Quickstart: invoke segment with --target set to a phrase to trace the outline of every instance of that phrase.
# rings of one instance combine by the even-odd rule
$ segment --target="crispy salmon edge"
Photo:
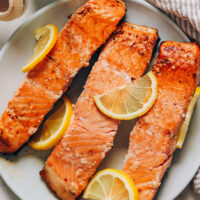
[[[0,131],[0,153],[12,153],[20,149],[24,144],[28,142],[28,140],[24,141],[24,142],[21,146],[15,147],[14,148],[10,145],[9,145],[6,136],[4,139],[2,136]],[[121,20],[122,20],[122,19],[126,13],[125,2],[122,0],[115,0],[116,2],[121,4],[120,6],[123,12],[123,16],[120,16]],[[95,50],[96,51],[92,53],[91,58],[97,50],[106,42],[106,40]],[[115,29],[116,31],[117,26],[116,24]],[[120,23],[120,19],[119,21],[116,23]],[[49,59],[53,59],[51,58],[49,57]],[[85,67],[87,66],[84,66],[81,68]],[[111,31],[110,36],[112,33]],[[81,8],[80,6],[79,10]],[[77,12],[76,10],[75,14]],[[56,102],[58,100],[57,98]],[[0,119],[1,121],[1,116]],[[114,33],[114,30],[113,31]]]
[[[77,198],[77,196],[72,194],[67,187],[67,186],[65,187],[66,184],[45,162],[45,164],[43,168],[40,172],[40,176],[43,178],[46,183],[58,197],[64,200],[65,200],[65,197],[68,200],[73,200]],[[155,43],[153,53],[152,51],[151,59],[152,59],[154,52],[155,48],[156,50],[156,45],[157,45],[160,38],[159,39],[158,30],[155,28],[150,28],[146,26],[140,25],[136,25],[128,22],[122,22],[117,26],[119,27],[124,23],[128,26],[131,26],[135,29],[150,33],[155,34],[157,39]],[[147,67],[148,69],[148,67],[150,63],[148,63]],[[114,31],[113,35],[116,34]],[[103,48],[104,50],[105,46],[105,44]]]
[[[66,185],[64,181],[58,177],[54,171],[49,167],[46,164],[44,168],[41,172],[40,170],[40,176],[45,179],[45,180],[47,184],[58,197],[65,200],[74,200],[76,198],[74,194],[69,191],[65,186]],[[53,179],[53,183],[52,181]]]
[[[199,83],[200,85],[200,57],[198,58],[197,59],[197,64],[196,62],[197,68],[197,72],[196,83],[197,87]],[[161,48],[164,44],[169,42],[173,43],[176,41],[169,40],[167,41],[162,41],[160,44],[159,50],[157,58],[160,56],[161,52]],[[196,42],[181,42],[181,43],[186,45],[191,44],[195,45],[197,49],[197,51],[200,51],[200,44],[199,44]]]
[[[170,41],[162,41],[160,44],[160,45],[157,58],[156,61],[158,61],[158,59],[162,53],[161,50],[163,45],[165,45],[165,43],[180,43],[184,45],[195,45],[196,47],[195,46],[196,50],[198,56],[198,53],[200,56],[200,45],[196,42],[177,42],[169,40]],[[171,158],[169,157],[165,162],[165,163],[169,162],[166,168],[163,172],[163,174],[159,184],[159,186],[154,192],[152,200],[153,199],[154,199],[158,192],[159,188],[162,183],[162,181],[165,175],[171,164],[171,160],[170,162],[168,161],[172,158],[173,160],[173,155],[176,150],[176,148],[175,148],[172,155],[171,154]],[[200,69],[200,57],[197,57],[197,60],[195,64],[196,64],[197,75],[196,80],[196,87],[199,84],[200,74],[199,75]],[[181,126],[184,121],[184,118],[182,118],[182,119],[178,125],[177,128],[174,133],[175,134],[179,133]],[[133,127],[130,133],[132,133],[134,128],[135,127]],[[125,161],[124,159],[123,164],[124,166]],[[155,62],[154,66],[156,64]],[[130,141],[129,144],[130,146]],[[142,198],[141,200],[143,200]],[[128,150],[127,151],[128,153]],[[127,154],[126,155],[127,157]]]

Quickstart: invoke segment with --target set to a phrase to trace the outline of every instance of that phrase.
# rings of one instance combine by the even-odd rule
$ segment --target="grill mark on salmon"
[[[44,168],[40,174],[53,191],[56,193],[59,198],[66,200],[74,200],[83,190],[87,185],[88,181],[113,145],[113,141],[119,125],[119,121],[110,118],[101,113],[96,106],[93,99],[93,95],[100,94],[119,86],[132,84],[132,80],[138,79],[145,71],[151,59],[152,53],[158,37],[157,30],[141,26],[134,25],[129,23],[123,23],[112,36],[107,43],[102,51],[98,60],[93,67],[83,91],[76,104],[72,120],[67,132],[63,138],[53,151],[47,161]],[[139,53],[141,50],[143,54]]]
[[[56,43],[50,53],[32,70],[28,73],[24,81],[9,102],[7,107],[0,120],[0,152],[14,152],[24,144],[28,140],[30,136],[34,134],[43,120],[45,115],[50,111],[54,104],[62,95],[67,89],[74,77],[82,67],[87,67],[92,56],[95,52],[108,38],[116,28],[119,22],[125,14],[125,4],[120,0],[89,0],[86,4],[79,8],[60,32]]]
[[[200,68],[200,49],[198,45],[194,43],[184,43],[172,42],[165,42],[161,45],[157,62],[153,67],[153,71],[157,78],[158,82],[158,96],[154,105],[150,111],[139,119],[136,124],[131,133],[129,143],[129,149],[124,162],[123,171],[127,173],[134,181],[139,191],[140,200],[151,200],[153,199],[160,184],[162,178],[165,172],[170,165],[173,153],[176,149],[176,145],[179,134],[179,130],[187,110],[188,105],[196,87],[197,79],[197,73]]]

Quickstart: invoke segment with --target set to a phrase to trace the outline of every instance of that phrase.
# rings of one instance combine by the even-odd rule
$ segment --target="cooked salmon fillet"
[[[40,173],[46,182],[50,187],[56,193],[58,197],[64,200],[73,200],[80,195],[83,190],[87,185],[88,181],[113,145],[113,141],[119,125],[119,121],[110,118],[101,113],[96,106],[93,99],[93,96],[107,91],[119,86],[131,84],[134,80],[139,78],[143,73],[151,60],[153,49],[157,40],[157,30],[141,26],[134,25],[129,23],[123,23],[108,41],[100,55],[99,59],[93,67],[83,91],[76,104],[72,120],[67,132],[63,138],[53,151],[47,161],[44,168]]]
[[[119,22],[125,14],[125,4],[120,0],[90,0],[79,9],[75,13],[61,31],[54,47],[44,60],[37,65],[33,70],[28,73],[24,81],[9,102],[7,107],[0,120],[0,152],[14,152],[19,148],[36,132],[44,117],[51,109],[54,104],[62,95],[67,89],[73,78],[82,67],[88,67],[91,57],[94,53],[108,38],[116,28]]]
[[[179,134],[179,129],[183,121],[188,105],[196,87],[197,79],[197,72],[200,67],[200,49],[198,45],[194,43],[181,43],[168,41],[170,42],[165,42],[161,45],[157,62],[153,67],[153,71],[157,78],[158,82],[158,96],[154,105],[150,111],[139,119],[131,132],[129,144],[129,149],[124,162],[123,171],[127,173],[133,180],[138,188],[140,200],[152,200],[154,197],[164,174],[171,162],[173,153],[176,149],[176,145]]]

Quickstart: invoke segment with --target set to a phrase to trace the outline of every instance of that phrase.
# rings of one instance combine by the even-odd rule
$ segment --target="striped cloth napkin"
[[[155,6],[161,9],[167,13],[182,29],[185,33],[187,33],[189,37],[199,42],[200,44],[200,0],[146,0],[148,1]]]
[[[146,0],[150,3],[164,11],[175,21],[190,38],[195,40],[196,41],[200,44],[200,0]],[[196,193],[200,194],[200,167],[193,181],[194,189]]]

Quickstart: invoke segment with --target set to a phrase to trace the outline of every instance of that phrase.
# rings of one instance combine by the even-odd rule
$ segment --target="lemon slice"
[[[144,76],[137,80],[135,82],[133,85],[123,86],[96,96],[94,98],[96,104],[99,109],[106,115],[114,119],[127,120],[133,119],[142,115],[146,113],[153,105],[157,97],[157,80],[153,72],[149,72]]]
[[[90,182],[83,195],[83,198],[89,199],[102,200],[138,200],[138,192],[135,185],[134,184],[130,177],[123,172],[115,169],[106,169],[97,173],[94,177]]]
[[[73,109],[72,105],[70,101],[67,97],[64,97],[56,106],[52,113],[49,117],[44,123],[40,131],[33,136],[31,141],[29,142],[29,146],[37,150],[46,150],[51,148],[58,143],[65,133],[70,123],[73,111]]]
[[[44,58],[50,51],[53,47],[57,39],[58,33],[58,29],[55,25],[51,24],[44,26],[35,30],[35,37],[37,41],[32,57],[29,60],[27,64],[23,67],[22,71],[25,72],[29,71],[34,68],[37,64],[43,60]]]
[[[193,97],[192,98],[188,107],[187,112],[185,116],[185,118],[180,130],[180,133],[177,144],[177,148],[181,149],[183,145],[185,139],[189,126],[190,122],[194,109],[195,106],[197,101],[200,94],[200,87],[197,87]]]

